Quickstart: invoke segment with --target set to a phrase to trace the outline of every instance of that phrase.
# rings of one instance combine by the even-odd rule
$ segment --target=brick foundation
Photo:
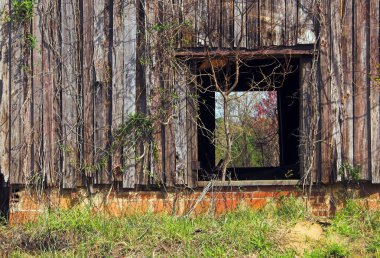
[[[24,189],[13,189],[11,195],[9,218],[10,224],[22,223],[34,219],[39,214],[47,209],[53,209],[57,208],[68,209],[77,205],[85,205],[91,202],[94,212],[104,212],[111,215],[120,216],[131,214],[151,212],[178,215],[186,214],[194,205],[203,189],[198,189],[194,191],[183,190],[163,192],[153,191],[115,191],[103,188],[97,188],[91,199],[87,198],[84,189],[72,191],[62,191],[54,190],[46,191],[42,194],[36,194]],[[380,185],[363,184],[350,188],[344,186],[340,184],[334,185],[313,187],[311,192],[304,192],[295,186],[262,186],[241,188],[237,187],[215,187],[212,192],[208,192],[191,213],[195,215],[208,213],[216,215],[222,214],[242,206],[252,209],[260,209],[270,202],[291,196],[301,199],[312,213],[317,216],[329,217],[342,208],[347,195],[355,198],[363,205],[369,209],[380,210]]]

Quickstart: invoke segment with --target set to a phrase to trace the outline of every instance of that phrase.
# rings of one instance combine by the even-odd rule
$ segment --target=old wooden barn
[[[29,1],[2,0],[0,4],[0,165],[4,204],[10,192],[11,199],[26,190],[37,193],[53,189],[63,192],[85,189],[90,194],[97,189],[113,189],[121,192],[202,190],[211,179],[216,184],[229,186],[336,185],[340,182],[359,181],[369,185],[380,183],[379,62],[379,1],[371,0],[150,0],[45,0]],[[231,153],[241,157],[253,150],[245,164],[231,161],[225,166],[227,179],[222,183],[220,173],[226,159],[224,145],[218,146],[217,131],[227,128],[226,108],[217,101],[232,96],[254,96],[255,91],[259,97],[244,110],[250,110],[253,123],[232,132],[236,137],[261,127],[259,136],[255,130],[251,145],[230,146]],[[254,109],[265,104],[273,95],[275,125],[269,123],[266,115],[259,117]],[[262,136],[273,132],[274,142],[257,142]],[[235,129],[237,118],[232,118],[230,126]],[[243,117],[237,108],[232,114]],[[273,153],[264,152],[274,146]]]

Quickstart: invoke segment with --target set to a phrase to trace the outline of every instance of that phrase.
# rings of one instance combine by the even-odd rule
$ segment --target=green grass
[[[123,256],[136,257],[238,257],[254,255],[261,257],[295,257],[297,252],[283,242],[284,234],[298,222],[306,221],[310,217],[302,203],[293,198],[281,199],[277,205],[269,205],[262,210],[254,211],[242,209],[216,218],[209,216],[204,216],[193,218],[187,218],[164,215],[145,214],[117,218],[98,213],[94,214],[90,208],[76,208],[69,211],[56,211],[43,214],[37,222],[15,227],[3,227],[0,231],[0,239],[7,239],[7,245],[0,247],[3,254],[15,257],[24,257],[28,255],[43,257],[119,257]],[[379,213],[366,211],[353,202],[347,202],[346,208],[337,214],[330,226],[326,229],[324,238],[320,241],[310,244],[310,248],[300,255],[306,257],[350,257],[364,249],[365,256],[374,257],[379,255],[380,232]],[[329,238],[335,234],[334,242]],[[354,245],[355,241],[359,241],[361,245]]]

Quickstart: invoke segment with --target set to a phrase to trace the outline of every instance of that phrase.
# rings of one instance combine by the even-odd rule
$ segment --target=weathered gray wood
[[[344,73],[342,59],[342,34],[341,11],[340,13],[341,8],[340,3],[336,2],[330,3],[331,36],[330,40],[331,54],[330,60],[331,82],[330,94],[331,98],[330,111],[331,137],[332,163],[332,180],[340,180],[339,169],[342,163],[342,133],[343,113],[341,109],[342,86],[344,82],[343,77]],[[310,43],[310,40],[305,42]]]
[[[43,93],[42,70],[42,25],[41,21],[42,5],[42,1],[38,1],[36,5],[35,11],[36,15],[32,18],[32,26],[33,34],[36,40],[36,46],[33,50],[32,56],[33,64],[32,62],[33,88],[33,108],[32,106],[33,114],[33,160],[34,164],[33,173],[33,180],[35,184],[41,183],[43,174],[42,170],[43,166],[43,121]]]
[[[9,115],[9,99],[10,77],[10,73],[9,68],[11,64],[9,56],[10,38],[10,31],[7,23],[2,19],[0,19],[0,126],[0,168],[1,172],[4,177],[4,182],[9,182]],[[5,1],[0,1],[0,12],[4,12],[8,10],[8,3]]]
[[[78,39],[76,32],[76,28],[80,25],[76,23],[74,11],[78,7],[75,1],[71,0],[61,0],[61,13],[62,53],[61,57],[63,61],[64,65],[61,66],[62,78],[62,84],[61,88],[62,96],[62,112],[61,123],[62,133],[61,137],[62,165],[62,188],[76,188],[76,174],[79,169],[77,134],[78,130],[78,112],[77,108],[78,104],[78,84],[77,71],[79,71],[79,65],[77,56],[78,52],[76,48],[76,42]]]
[[[224,47],[233,47],[234,45],[234,1],[230,0],[221,0],[222,3],[221,8],[221,40],[222,38],[221,46]]]
[[[272,0],[273,11],[272,18],[272,25],[273,29],[272,31],[273,45],[282,46],[280,45],[285,45],[285,36],[286,26],[285,28],[286,21],[285,16],[286,18],[286,1],[284,0]]]
[[[208,28],[208,20],[209,20],[208,16],[208,12],[207,1],[201,0],[196,1],[196,6],[197,10],[195,14],[196,14],[196,44],[198,47],[201,46],[207,46],[209,45]]]
[[[260,0],[260,32],[261,46],[269,46],[273,45],[273,41],[272,34],[273,36],[272,15],[272,1],[270,0]]]
[[[181,47],[187,47],[195,45],[196,37],[195,38],[196,32],[196,6],[193,2],[198,0],[181,0],[180,13],[184,23],[188,24],[185,28],[184,26],[181,36],[180,41]],[[219,26],[215,28],[219,29]]]
[[[368,1],[363,0],[355,1],[354,32],[355,37],[354,48],[354,122],[353,126],[354,132],[354,163],[361,168],[361,179],[368,180],[370,179],[369,166],[369,159],[368,154],[369,146],[368,129],[369,123],[368,119],[369,115],[367,107],[368,103],[368,89],[367,80],[369,47],[368,37],[369,35],[367,19]]]
[[[185,68],[183,71],[178,71],[175,75],[175,80],[176,84],[174,88],[177,98],[174,108],[174,113],[175,147],[175,180],[176,184],[183,185],[187,183],[187,164],[188,147],[187,134],[187,127],[188,129],[187,120],[187,97],[188,93],[187,89],[188,85],[186,70]]]
[[[291,45],[295,45],[297,42],[297,15],[298,9],[297,4],[297,0],[287,0],[286,3],[286,9],[285,11],[286,15],[285,20],[286,18],[286,28],[285,37],[286,45],[291,46]]]
[[[129,1],[124,7],[124,23],[123,21],[124,29],[124,68],[125,78],[124,84],[125,88],[124,103],[124,109],[123,120],[126,121],[129,115],[136,113],[136,56],[137,38],[136,9],[136,5],[135,1]],[[134,146],[125,146],[123,156],[124,156],[123,175],[123,188],[134,188],[136,180],[135,157],[135,150]]]
[[[343,75],[343,88],[341,92],[342,109],[343,113],[342,148],[342,154],[343,162],[353,165],[353,152],[354,154],[353,145],[353,99],[353,31],[353,26],[352,22],[353,14],[353,1],[346,1],[346,4],[342,8],[343,21],[342,28],[342,69],[345,71]],[[340,179],[338,176],[338,180]]]
[[[94,0],[94,54],[93,58],[95,83],[94,88],[94,155],[95,169],[94,184],[107,184],[111,182],[110,169],[111,160],[110,145],[110,119],[109,115],[111,110],[111,73],[111,63],[109,59],[110,49],[110,43],[113,39],[110,38],[111,31],[110,29],[112,25],[110,17],[112,12],[108,7],[109,4],[107,0]]]
[[[83,167],[87,177],[91,177],[92,176],[94,161],[94,105],[93,101],[94,97],[94,69],[93,58],[94,44],[93,40],[94,34],[94,0],[83,1],[82,25],[83,31],[83,62],[82,69],[83,105],[83,163],[84,161]]]
[[[240,48],[246,48],[247,44],[246,25],[247,24],[246,20],[247,16],[246,1],[244,0],[236,0],[238,1],[234,1],[234,46]]]
[[[316,16],[318,11],[316,8],[316,0],[300,0],[298,6],[298,14],[297,37],[297,44],[314,44],[316,40],[315,27],[314,23],[316,22],[314,16]],[[331,5],[337,6],[338,9],[335,8],[333,9],[338,12],[333,15],[339,16],[341,15],[340,8],[340,3],[336,2],[331,2]],[[341,24],[340,20],[338,24]]]
[[[192,75],[195,71],[195,67],[191,66],[185,73],[187,74],[186,82],[187,92],[188,93],[186,97],[187,101],[187,114],[186,121],[187,129],[186,127],[187,143],[187,173],[186,184],[190,187],[195,187],[198,179],[197,163],[198,161],[198,137],[197,130],[198,120],[197,109],[198,111],[197,103],[197,99],[193,96],[197,96],[196,82],[196,78]]]
[[[332,150],[333,143],[332,132],[332,127],[330,122],[331,108],[331,66],[330,62],[331,50],[331,40],[330,35],[331,32],[329,10],[329,1],[323,0],[320,4],[320,9],[324,11],[319,13],[319,17],[321,26],[320,37],[320,71],[319,75],[320,83],[320,102],[321,136],[321,169],[319,177],[320,181],[324,183],[329,183],[332,170],[333,155]]]
[[[379,1],[371,0],[370,3],[369,23],[370,31],[370,61],[370,74],[369,72],[370,80],[370,114],[371,118],[370,122],[371,130],[371,154],[370,152],[371,160],[372,183],[380,183],[380,94],[379,85],[375,78],[378,77],[378,64],[380,63],[379,56],[379,15],[380,17],[379,8]]]
[[[221,43],[221,28],[220,24],[221,18],[221,1],[219,0],[210,0],[206,1],[202,1],[204,2],[208,2],[207,10],[208,28],[208,33],[209,43],[210,47],[219,47]]]
[[[301,96],[300,107],[301,122],[300,127],[300,159],[301,177],[304,182],[316,182],[317,174],[317,144],[318,116],[317,118],[318,110],[318,99],[317,94],[318,94],[315,82],[315,71],[313,71],[313,59],[310,57],[306,57],[300,59],[300,92]]]
[[[112,127],[112,131],[116,130],[122,125],[123,121],[123,116],[124,106],[123,108],[125,87],[124,80],[124,35],[123,28],[124,30],[123,17],[123,2],[120,0],[115,0],[113,8],[113,38],[112,61]],[[113,151],[112,156],[112,173],[114,177],[113,180],[122,181],[122,154],[123,150],[121,146],[117,146]]]
[[[259,16],[260,12],[259,5],[259,0],[247,0],[246,4],[247,12],[247,48],[249,49],[253,49],[258,47],[260,43],[260,29]]]

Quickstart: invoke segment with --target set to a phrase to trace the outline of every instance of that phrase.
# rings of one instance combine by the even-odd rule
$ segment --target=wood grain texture
[[[192,172],[187,170],[187,155],[188,151],[187,130],[188,127],[187,122],[187,109],[188,83],[186,71],[185,69],[183,72],[179,71],[175,75],[174,81],[177,83],[174,87],[177,98],[174,108],[174,120],[175,142],[174,140],[175,148],[175,183],[179,185],[183,185],[187,184],[187,174]]]
[[[209,19],[208,14],[208,10],[207,1],[203,0],[197,0],[192,4],[196,5],[195,20],[195,24],[196,30],[195,28],[196,38],[196,46],[199,47],[204,46],[208,46],[209,44],[208,29],[208,23]]]
[[[371,158],[371,175],[373,183],[380,183],[380,92],[378,82],[375,80],[378,76],[378,64],[380,63],[379,42],[379,26],[380,22],[379,17],[380,16],[379,9],[379,1],[371,0],[370,3],[369,24],[370,32],[370,59],[369,61],[370,69],[369,73],[370,85],[369,89],[370,93],[370,124],[371,128],[370,132],[371,138],[371,150],[370,154]]]
[[[82,74],[83,78],[82,82],[83,92],[83,160],[84,162],[83,167],[87,177],[91,177],[92,176],[94,161],[94,102],[93,104],[94,96],[94,85],[95,83],[93,57],[94,51],[94,44],[93,40],[94,36],[94,0],[89,0],[87,1],[83,1],[82,20],[83,36],[83,54]]]
[[[220,24],[221,20],[221,1],[219,0],[208,0],[207,2],[208,4],[207,9],[208,29],[208,33],[209,43],[210,47],[219,47],[221,44],[222,39],[221,34],[221,28]]]
[[[355,1],[354,32],[356,36],[354,43],[354,85],[353,89],[354,97],[354,122],[353,126],[354,132],[354,163],[361,168],[361,179],[367,180],[370,179],[369,168],[369,161],[368,152],[369,148],[368,127],[369,129],[368,119],[369,115],[367,107],[368,101],[368,76],[367,71],[369,48],[369,42],[366,40],[369,35],[367,19],[368,5],[368,1],[360,0],[359,1]]]
[[[124,35],[123,33],[124,41],[123,48],[124,46],[124,83],[125,87],[123,120],[126,121],[128,117],[136,112],[136,55],[137,39],[136,6],[135,1],[131,1],[124,6],[124,20],[123,25]],[[123,159],[124,163],[123,170],[123,188],[134,188],[136,180],[135,157],[135,150],[134,146],[125,146],[123,153]]]
[[[258,47],[260,43],[260,21],[259,23],[260,9],[259,0],[247,0],[246,2],[247,14],[247,25],[246,23],[247,31],[247,48],[250,49],[254,49]]]
[[[342,28],[342,69],[345,71],[343,75],[343,88],[341,92],[342,108],[343,112],[342,149],[342,155],[343,161],[349,164],[353,165],[353,157],[354,153],[353,144],[353,117],[354,119],[353,110],[353,44],[353,40],[354,30],[352,20],[353,22],[353,1],[346,1],[345,5],[342,8],[343,21]],[[339,176],[337,180],[340,180]]]
[[[273,45],[279,46],[281,45],[285,45],[286,19],[286,1],[284,0],[272,0],[273,11],[272,18],[272,33]]]
[[[61,3],[61,24],[62,40],[61,44],[62,52],[61,56],[65,65],[61,66],[61,72],[62,84],[61,88],[62,94],[62,111],[61,124],[62,132],[61,136],[62,166],[62,188],[75,188],[76,186],[77,173],[79,169],[79,162],[78,153],[79,149],[77,133],[78,133],[78,96],[79,80],[76,74],[80,69],[78,57],[79,52],[76,47],[76,41],[79,39],[77,33],[77,27],[80,27],[75,18],[74,11],[78,6],[75,1],[69,0],[62,0]]]
[[[317,11],[316,6],[316,0],[300,0],[298,6],[298,11],[297,40],[297,44],[314,44],[316,40],[315,30],[316,28],[316,15]],[[335,15],[339,17],[341,16],[340,2],[336,1],[331,2],[331,10],[337,11],[337,13],[331,13],[331,15]],[[338,22],[336,25],[341,24],[340,20],[335,20]],[[333,8],[333,6],[337,6],[339,8]]]
[[[9,182],[9,123],[9,100],[10,96],[9,94],[11,85],[10,74],[9,70],[11,65],[11,60],[9,56],[10,52],[9,49],[11,46],[11,30],[9,30],[9,25],[5,21],[1,19],[0,22],[0,126],[0,169],[5,182]],[[8,10],[8,3],[5,1],[0,1],[0,11],[4,11]]]
[[[273,25],[272,23],[273,19],[272,6],[273,8],[272,1],[270,0],[260,0],[260,21],[259,19],[260,25],[260,32],[261,46],[272,46],[273,44]]]
[[[233,47],[234,45],[234,1],[230,0],[221,0],[222,5],[221,6],[221,39],[222,39],[221,43],[221,47]]]
[[[111,17],[112,13],[111,6],[108,0],[94,0],[94,33],[93,37],[94,43],[94,51],[93,55],[95,84],[94,89],[94,161],[96,165],[94,173],[94,184],[107,184],[111,182],[111,177],[110,172],[111,168],[110,137],[110,129],[111,100],[111,89],[112,85],[111,70],[112,63],[109,58],[111,51],[110,43],[114,41],[111,37],[112,20]]]
[[[297,16],[298,9],[297,4],[297,0],[288,0],[290,1],[286,1],[286,12],[285,10],[286,16],[285,18],[286,22],[285,41],[287,46],[291,46],[296,44],[297,42],[297,25],[298,21]]]
[[[42,23],[41,18],[42,8],[42,1],[37,1],[35,12],[37,14],[33,17],[32,24],[32,31],[37,43],[35,48],[32,51],[32,60],[33,86],[33,108],[32,106],[33,114],[33,152],[32,156],[34,164],[33,173],[33,182],[37,184],[37,183],[41,183],[43,174],[42,167],[43,169],[43,102],[42,59]]]
[[[329,183],[332,170],[332,156],[333,158],[332,148],[333,144],[332,140],[332,126],[330,121],[331,109],[331,65],[330,61],[331,53],[331,37],[330,39],[331,32],[329,10],[329,1],[323,0],[321,3],[320,9],[325,11],[320,13],[320,22],[321,26],[320,37],[320,72],[318,76],[320,76],[320,104],[321,108],[320,112],[321,120],[321,161],[320,181],[324,183]]]
[[[345,83],[343,78],[344,74],[342,59],[342,36],[341,7],[339,2],[334,2],[330,4],[331,34],[330,39],[331,54],[330,61],[331,81],[330,98],[331,96],[330,111],[330,122],[332,132],[331,133],[331,146],[332,171],[331,180],[335,181],[340,179],[339,170],[342,163],[342,136],[343,112],[341,107],[342,99],[342,85]]]
[[[244,0],[236,0],[238,1],[234,1],[234,47],[241,48],[246,48],[247,44],[246,25],[247,24],[246,20],[247,16],[246,1]]]

